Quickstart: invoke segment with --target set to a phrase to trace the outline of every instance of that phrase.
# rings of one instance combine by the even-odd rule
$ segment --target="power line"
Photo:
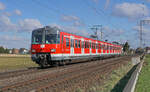
[[[103,40],[103,34],[102,29],[102,25],[92,25],[94,26],[90,28],[96,32],[94,32],[95,34],[95,39],[96,37],[98,41],[98,31],[100,30],[101,35],[100,36],[101,40]]]
[[[91,5],[85,0],[81,0],[83,1],[84,1],[84,2],[87,6],[93,10],[94,10],[100,17],[102,13],[104,17],[107,16],[109,18],[111,17],[106,14],[105,13],[102,9],[98,9]],[[115,25],[109,22],[111,25],[117,29],[118,29]],[[100,11],[100,12],[99,13],[99,11]],[[111,20],[109,20],[109,21],[110,21]],[[108,24],[108,23],[107,22],[107,24]]]
[[[8,1],[11,2],[12,1],[13,6],[18,6],[23,8],[24,9],[27,7],[22,4],[23,3],[25,2],[23,2],[20,0],[18,0],[22,3],[21,4],[18,2],[16,2],[12,0]],[[35,17],[36,17],[38,16],[33,14],[34,11],[26,11],[29,13],[30,12],[31,15]],[[44,16],[44,18],[49,18],[50,16],[44,14],[41,16]],[[24,11],[26,10],[21,10]]]
[[[143,25],[148,24],[150,24],[150,20],[140,20],[140,33],[139,31],[140,37],[140,46],[142,49],[143,45]]]
[[[58,9],[47,6],[49,5],[44,4],[37,0],[30,0],[33,2],[44,8],[48,9],[48,11],[52,11],[58,14],[60,14],[65,15],[65,14],[58,10]]]
[[[41,6],[42,7],[47,9],[48,11],[51,10],[54,12],[63,16],[67,16],[68,15],[58,9],[50,7],[47,5],[38,1],[39,0],[33,0],[31,1]],[[80,18],[81,19],[80,22],[84,23],[82,24],[87,24]],[[81,22],[81,20],[82,20],[82,21]]]
[[[85,0],[82,0],[87,6],[96,12],[96,15],[97,13],[100,17],[103,13],[104,18],[106,16],[109,18],[110,18],[110,16],[106,14],[105,13],[102,9],[98,9],[91,5]],[[118,29],[118,27],[117,27],[113,24],[110,22],[108,22],[112,19],[110,19],[109,20],[107,19],[108,20],[107,23],[107,24],[111,24],[114,28]],[[100,12],[99,13],[99,11],[100,11]],[[108,37],[108,34],[107,35]]]

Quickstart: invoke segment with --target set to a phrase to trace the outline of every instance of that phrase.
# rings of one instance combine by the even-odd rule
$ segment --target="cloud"
[[[0,32],[30,32],[34,29],[41,27],[42,27],[42,25],[38,19],[27,19],[29,18],[22,20],[18,21],[18,23],[13,23],[9,17],[10,16],[7,16],[3,14],[4,15],[0,15]]]
[[[21,15],[22,15],[21,11],[17,9],[14,11],[15,14],[20,16]]]
[[[103,26],[103,31],[106,37],[111,37],[109,36],[113,37],[116,37],[121,35],[126,31],[122,29],[113,29],[106,26],[104,28]]]
[[[78,21],[80,19],[76,16],[67,16],[63,15],[61,18],[61,20],[67,22]]]
[[[150,0],[146,0],[144,1],[150,2]]]
[[[84,36],[89,37],[90,35],[86,30],[82,29],[78,29],[77,27],[71,26],[63,26],[56,24],[50,24],[50,26],[54,27],[58,27],[60,29],[66,31],[64,32],[74,33],[75,34]]]
[[[12,23],[9,17],[4,15],[0,15],[0,31],[3,32],[8,32],[17,31],[17,25]]]
[[[30,41],[31,43],[30,39],[19,36],[13,35],[9,36],[11,35],[0,35],[0,40],[1,38],[0,45],[3,46],[4,46],[8,48],[22,48],[20,47],[30,48]]]
[[[73,24],[73,26],[77,27],[81,26],[85,26],[85,24],[80,21],[75,21]]]
[[[39,20],[35,19],[23,19],[25,20],[20,20],[18,24],[19,30],[19,32],[30,32],[34,29],[39,28],[43,26],[40,22]]]
[[[0,2],[0,10],[4,10],[5,9],[5,5],[4,4]]]
[[[91,0],[97,4],[99,1],[100,0]]]
[[[106,2],[104,8],[105,9],[107,9],[110,3],[110,0],[106,0]]]
[[[79,17],[71,15],[67,16],[63,15],[62,17],[61,15],[61,21],[65,22],[72,23],[72,25],[77,27],[78,26],[85,26],[85,25],[81,20]]]
[[[8,16],[10,16],[13,15],[9,12],[3,12],[3,15]]]
[[[144,16],[142,15],[147,16],[149,15],[149,11],[147,7],[148,6],[143,5],[143,4],[129,3],[123,3],[121,4],[116,4],[112,12],[113,15],[119,17],[124,17],[130,19],[135,19],[143,17]]]

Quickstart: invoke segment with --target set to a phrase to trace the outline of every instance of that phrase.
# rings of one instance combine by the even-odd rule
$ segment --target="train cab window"
[[[75,42],[75,48],[78,48],[77,41],[76,39]]]
[[[78,40],[78,48],[82,47],[81,46],[81,42],[82,41]]]
[[[69,47],[69,38],[66,38],[66,47]]]
[[[75,40],[71,39],[71,47],[74,47],[74,41]]]

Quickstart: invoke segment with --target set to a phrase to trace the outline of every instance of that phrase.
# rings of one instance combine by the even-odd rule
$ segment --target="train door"
[[[96,41],[96,54],[98,54],[98,43]]]
[[[64,42],[63,46],[64,50],[64,52],[68,57],[70,53],[70,39],[68,37],[64,36],[64,41],[62,42]]]
[[[92,54],[92,50],[91,41],[91,39],[89,44],[91,45],[89,46],[90,52],[90,56]]]
[[[61,55],[63,61],[64,58],[64,54],[63,56],[64,52],[64,37],[62,33],[61,38],[61,53],[62,57]]]
[[[74,54],[74,40],[71,36],[71,43],[70,52],[71,50],[70,56],[73,56]]]
[[[81,40],[82,44],[81,42],[82,45],[81,46],[82,51],[81,49],[82,54],[84,54],[84,39]]]
[[[103,43],[101,43],[101,55],[103,55]]]

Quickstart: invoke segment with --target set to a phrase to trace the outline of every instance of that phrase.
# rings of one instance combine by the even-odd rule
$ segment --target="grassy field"
[[[136,87],[135,92],[150,92],[150,55],[146,55],[146,57],[144,61],[145,61],[142,68],[141,72],[139,76],[139,79],[138,79]]]
[[[10,70],[14,70],[24,68],[28,68],[37,66],[38,65],[33,62],[32,61],[30,57],[0,57],[0,71]]]

